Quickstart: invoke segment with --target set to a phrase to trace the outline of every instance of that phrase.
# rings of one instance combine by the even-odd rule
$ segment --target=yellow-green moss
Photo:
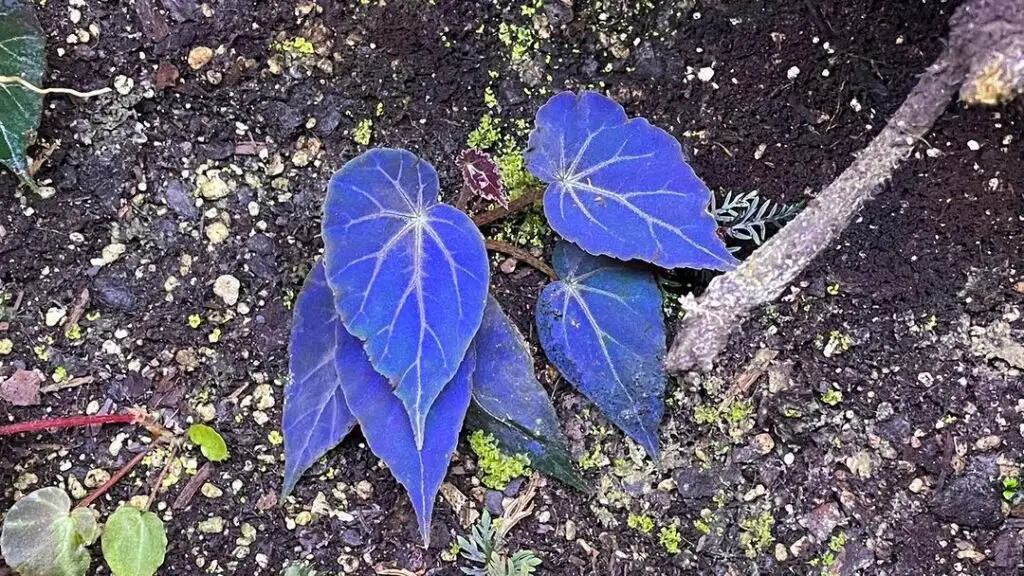
[[[756,557],[758,553],[765,550],[774,540],[772,532],[775,522],[774,518],[770,511],[764,511],[758,516],[741,520],[740,525],[741,531],[740,538],[740,542],[744,549],[747,557],[752,558]]]
[[[645,534],[650,534],[654,528],[654,522],[648,515],[639,515],[630,513],[628,517],[627,522],[628,527],[632,529],[637,530]]]
[[[508,456],[501,452],[494,436],[477,429],[469,437],[470,447],[477,457],[477,464],[482,474],[481,481],[485,486],[497,490],[503,490],[511,479],[528,475],[530,462],[526,455],[520,454]]]
[[[202,318],[200,314],[190,314],[187,320],[188,325],[192,328],[197,329],[202,323]]]
[[[298,55],[311,55],[315,53],[315,47],[309,40],[304,37],[299,36],[291,39],[275,42],[271,45],[273,50],[279,52]]]
[[[0,355],[6,355],[10,354],[13,350],[13,341],[8,338],[0,339]]]
[[[842,392],[835,388],[831,388],[820,396],[821,401],[826,404],[833,407],[841,403],[843,399]]]
[[[352,137],[354,141],[358,144],[365,146],[369,145],[372,136],[373,120],[368,118],[359,121],[354,129]]]
[[[498,30],[498,37],[502,44],[510,49],[510,56],[513,61],[525,59],[534,43],[534,34],[532,28],[521,26],[515,24],[501,23]]]
[[[466,145],[470,148],[482,150],[488,150],[501,140],[501,134],[497,123],[493,117],[489,114],[485,114],[481,119],[479,124],[468,136]]]
[[[673,522],[672,524],[662,527],[659,532],[659,542],[668,554],[674,555],[680,553],[681,549],[680,546],[682,539],[678,529],[677,523]]]

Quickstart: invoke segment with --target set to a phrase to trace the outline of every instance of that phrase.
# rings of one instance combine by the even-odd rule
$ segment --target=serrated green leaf
[[[91,559],[82,536],[76,528],[76,520],[84,521],[84,513],[75,512],[74,519],[70,514],[71,500],[61,488],[47,487],[35,491],[17,501],[5,515],[0,541],[0,551],[8,565],[22,576],[83,576],[88,569]]]
[[[25,0],[3,0],[0,4],[0,76],[19,76],[37,87],[42,83],[44,63],[44,40],[32,3]],[[42,95],[14,83],[0,83],[0,163],[7,167],[24,180],[29,181],[26,151],[30,134],[38,127],[42,106]]]
[[[114,576],[153,576],[164,561],[167,543],[163,522],[153,512],[145,512],[129,506],[123,506],[113,513],[107,521],[101,541],[103,556]]]
[[[229,456],[229,451],[223,437],[215,430],[209,426],[202,424],[194,424],[189,427],[188,432],[189,439],[195,444],[199,446],[203,455],[211,461],[216,462],[226,460]]]

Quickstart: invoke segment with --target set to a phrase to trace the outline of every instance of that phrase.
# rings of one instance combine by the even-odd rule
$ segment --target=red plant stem
[[[141,462],[146,455],[152,450],[155,443],[151,443],[145,449],[124,465],[102,485],[97,488],[85,498],[76,505],[76,508],[85,508],[89,506],[98,498],[107,492],[137,465]]]
[[[0,426],[0,436],[12,435],[21,433],[60,429],[71,427],[81,427],[93,425],[112,424],[132,424],[139,420],[138,414],[101,414],[85,416],[77,416],[62,418],[42,419]]]

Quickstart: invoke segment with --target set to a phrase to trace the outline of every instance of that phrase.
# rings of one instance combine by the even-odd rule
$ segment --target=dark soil
[[[86,90],[132,79],[131,91],[90,101],[49,97],[35,150],[57,145],[37,178],[57,188],[49,200],[18,190],[14,177],[0,173],[0,287],[6,295],[0,337],[13,340],[13,353],[0,357],[0,380],[19,367],[95,378],[91,383],[45,395],[37,408],[0,407],[10,420],[143,405],[179,425],[211,415],[233,452],[208,478],[225,493],[217,499],[197,494],[183,511],[170,508],[189,478],[188,465],[155,507],[167,522],[171,549],[161,574],[278,574],[286,561],[308,557],[321,572],[372,574],[374,567],[400,567],[419,574],[458,574],[457,564],[441,556],[462,528],[446,502],[436,504],[432,548],[421,550],[407,498],[356,434],[306,475],[291,499],[275,507],[284,456],[272,439],[280,418],[291,300],[320,249],[318,210],[329,175],[363,148],[352,140],[358,121],[372,119],[372,145],[405,147],[434,162],[450,199],[460,187],[454,159],[485,112],[484,89],[492,86],[502,120],[528,119],[553,91],[596,86],[683,140],[697,170],[712,187],[794,201],[814,194],[838,174],[881,127],[941,48],[954,2],[889,1],[755,2],[604,2],[548,0],[531,19],[519,3],[440,0],[429,2],[210,1],[208,15],[188,0],[89,1],[75,25],[64,2],[39,7],[48,40],[49,83]],[[575,454],[608,457],[586,473],[597,493],[586,496],[548,480],[532,515],[513,532],[511,546],[532,549],[543,561],[542,574],[1015,574],[1022,564],[1021,511],[1001,498],[1001,478],[1016,472],[1022,457],[1022,369],[1007,351],[1024,337],[1024,142],[1024,105],[991,109],[950,108],[892,184],[783,300],[743,328],[713,376],[689,377],[671,385],[660,467],[642,458],[579,395],[553,377],[547,379]],[[112,472],[141,448],[137,431],[107,427],[95,433],[75,431],[7,439],[0,443],[0,509],[31,489],[82,480],[95,467]],[[496,295],[527,335],[543,275],[522,265],[509,275],[495,269]],[[778,353],[766,370],[727,415],[696,423],[697,408],[715,405],[761,348]],[[69,308],[85,288],[91,293],[79,340],[43,320],[51,307]],[[205,165],[237,184],[228,196],[195,207],[196,169]],[[145,494],[162,465],[143,465],[98,505],[107,512],[132,495]],[[480,507],[484,498],[468,448],[460,451],[448,479]],[[537,41],[516,64],[497,33],[501,22],[531,28]],[[241,280],[241,305],[226,306],[211,287],[223,273]],[[678,521],[682,552],[672,556],[659,544],[658,529]],[[332,512],[303,527],[294,522],[321,492]],[[281,54],[272,45],[299,36],[311,40],[317,55]],[[211,62],[193,71],[186,57],[198,45],[218,51]],[[626,526],[629,514],[649,516],[656,526],[651,536]],[[66,38],[93,23],[99,28],[88,43],[69,45]],[[112,242],[127,248],[115,261],[92,264]],[[217,221],[227,225],[228,237],[215,245],[207,236]],[[199,523],[222,517],[225,530],[206,534]],[[696,78],[703,67],[714,67],[711,83]],[[772,539],[757,542],[754,518]],[[181,80],[167,83],[172,66]]]

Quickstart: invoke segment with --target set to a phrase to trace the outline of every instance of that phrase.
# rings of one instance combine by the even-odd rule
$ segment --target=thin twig
[[[500,207],[494,209],[477,215],[473,217],[474,223],[479,227],[483,227],[507,216],[523,211],[542,199],[544,194],[545,190],[541,188],[525,191],[521,196],[510,202],[508,208]]]
[[[44,95],[49,94],[64,94],[85,99],[102,95],[111,92],[111,88],[107,87],[87,92],[81,92],[76,90],[64,88],[40,88],[18,76],[12,76],[0,75],[0,84],[18,84],[27,89],[38,94]]]
[[[207,461],[197,472],[181,491],[172,505],[172,510],[179,510],[188,506],[195,495],[212,474],[213,468],[213,463]]]
[[[149,445],[141,452],[123,466],[102,485],[96,489],[76,505],[76,508],[87,508],[94,501],[108,491],[115,485],[137,465],[141,462],[146,455],[151,451],[156,443],[154,442]]]
[[[177,441],[172,444],[163,467],[155,482],[150,486],[150,494],[147,500],[143,511],[148,511],[154,501],[157,497],[162,487],[162,484],[174,462],[179,446]]]
[[[559,279],[554,270],[541,260],[528,252],[505,242],[491,239],[486,239],[485,244],[487,250],[494,251],[506,254],[520,261],[525,263],[548,276],[553,281]]]

